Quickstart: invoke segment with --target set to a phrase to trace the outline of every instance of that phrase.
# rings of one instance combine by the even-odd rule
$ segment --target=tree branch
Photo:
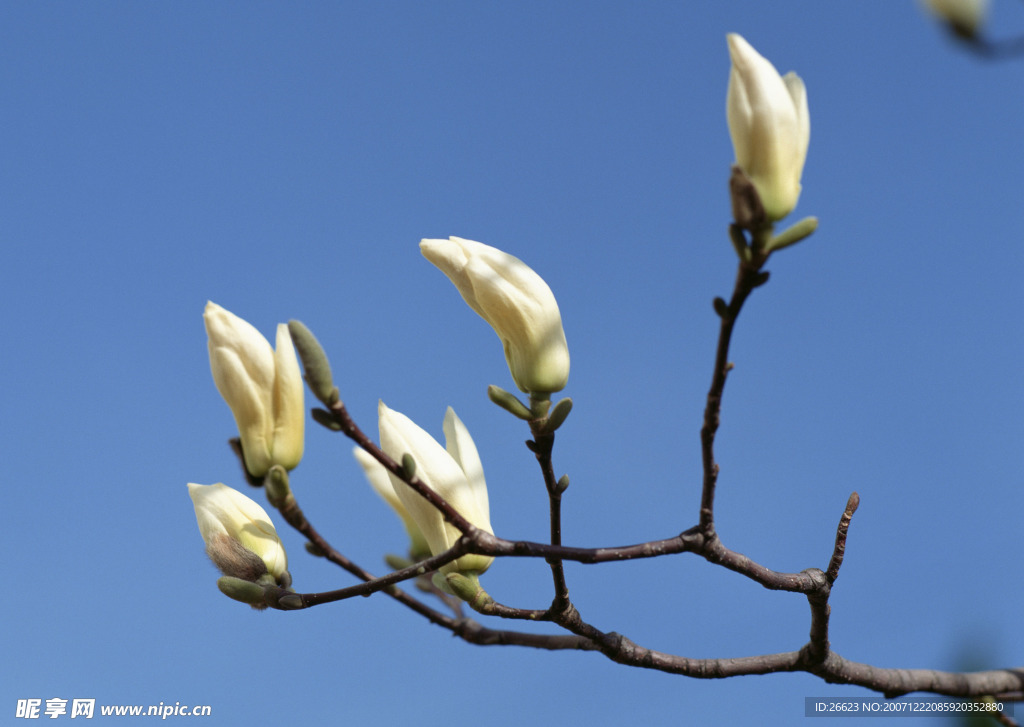
[[[549,499],[549,511],[550,545],[556,548],[562,545],[561,530],[561,498],[562,492],[558,485],[553,469],[552,454],[555,436],[553,432],[544,432],[544,425],[548,422],[545,415],[530,421],[530,429],[534,439],[526,443],[533,452],[540,467]],[[569,601],[569,593],[561,557],[549,554],[546,559],[551,569],[554,593],[551,610],[561,610]],[[531,397],[531,404],[534,410],[543,409],[546,414],[549,400],[538,401]]]
[[[1024,668],[958,673],[919,669],[884,669],[846,660],[831,650],[829,640],[830,595],[843,561],[849,527],[859,504],[858,493],[851,494],[837,528],[835,543],[825,572],[813,567],[798,573],[775,572],[724,546],[714,526],[714,498],[719,468],[713,453],[726,379],[733,365],[727,361],[735,322],[749,294],[768,279],[761,269],[768,258],[758,240],[762,230],[753,233],[754,242],[744,249],[730,302],[716,298],[715,309],[721,320],[712,381],[707,397],[701,433],[703,480],[698,524],[674,537],[626,546],[587,548],[562,546],[559,484],[555,479],[551,456],[555,435],[544,430],[543,411],[530,424],[533,439],[527,442],[541,468],[550,503],[550,543],[505,540],[475,527],[417,477],[408,477],[402,467],[379,449],[355,424],[340,402],[330,407],[330,415],[340,430],[440,511],[444,518],[463,533],[455,545],[445,552],[377,579],[332,548],[308,522],[291,493],[277,506],[283,517],[328,559],[363,581],[360,585],[321,593],[288,594],[282,608],[301,608],[381,591],[467,642],[480,645],[516,645],[549,650],[569,649],[598,651],[617,663],[702,679],[794,671],[812,673],[828,683],[860,685],[891,698],[912,692],[927,692],[961,698],[1021,699],[1024,695]],[[605,632],[586,622],[570,599],[562,561],[593,564],[659,556],[690,552],[747,577],[766,588],[805,594],[810,607],[809,641],[797,651],[723,659],[695,659],[646,648],[615,632]],[[470,619],[444,615],[397,588],[400,581],[421,577],[468,553],[505,557],[543,557],[551,566],[555,596],[549,609],[522,609],[498,603],[482,590],[469,604],[478,612],[503,618],[551,622],[570,634],[535,634],[489,629]],[[742,231],[733,226],[734,243],[745,242]]]
[[[731,299],[727,305],[720,297],[715,300],[715,309],[721,320],[711,385],[708,391],[701,434],[703,477],[699,524],[702,534],[711,539],[714,534],[714,498],[719,468],[714,455],[714,440],[720,421],[722,398],[727,376],[733,365],[728,361],[731,338],[735,323],[745,301],[754,288],[766,282],[767,274],[760,271],[768,256],[761,253],[752,253],[749,260],[741,260]],[[734,226],[731,234],[742,236],[742,232]]]

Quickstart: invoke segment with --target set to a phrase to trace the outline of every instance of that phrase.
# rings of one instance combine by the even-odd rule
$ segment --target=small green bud
[[[337,422],[332,414],[324,409],[315,408],[311,410],[312,418],[319,424],[332,431],[341,431],[341,425]]]
[[[474,600],[481,589],[477,576],[468,577],[459,573],[448,573],[445,577],[447,583],[452,593],[465,601],[469,602]]]
[[[814,233],[818,225],[818,219],[815,217],[807,217],[796,223],[782,232],[770,238],[765,248],[765,252],[769,253],[786,248],[801,241]]]
[[[404,477],[407,479],[411,479],[415,477],[416,469],[416,461],[410,453],[404,453],[402,456],[401,465]]]
[[[282,596],[277,599],[278,606],[285,609],[294,610],[305,608],[305,605],[300,594],[291,593],[286,595]]]
[[[308,541],[304,544],[305,546],[305,550],[311,555],[315,557],[325,557],[326,553],[317,545],[312,542]]]
[[[450,593],[468,603],[474,610],[481,611],[493,603],[493,599],[480,586],[478,573],[473,572],[449,573],[444,577]]]
[[[318,341],[311,331],[301,322],[293,319],[289,321],[288,328],[304,369],[304,377],[312,392],[322,403],[329,407],[340,402],[340,393],[334,385],[330,365],[326,355]]]
[[[568,487],[570,483],[568,474],[564,474],[556,483],[555,488],[555,492],[559,494],[563,493]]]
[[[234,600],[248,604],[258,609],[266,609],[263,587],[256,583],[230,576],[223,576],[217,580],[218,589],[225,595]]]
[[[543,428],[543,433],[548,434],[552,433],[558,429],[564,422],[571,411],[573,404],[572,399],[567,397],[560,400],[552,409]]]
[[[264,480],[264,486],[268,499],[273,506],[278,507],[283,503],[290,493],[289,477],[287,472],[281,465],[274,465],[268,472]]]
[[[519,418],[528,421],[534,417],[529,408],[524,404],[513,394],[495,385],[488,386],[488,395],[492,402]]]

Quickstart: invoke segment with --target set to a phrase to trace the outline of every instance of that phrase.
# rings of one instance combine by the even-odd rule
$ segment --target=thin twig
[[[554,433],[544,433],[542,429],[545,419],[530,421],[531,432],[534,437],[529,447],[534,453],[540,467],[549,499],[549,526],[551,547],[561,547],[561,492],[558,487],[551,458],[555,437]],[[554,593],[551,610],[560,610],[568,603],[569,595],[562,558],[550,554],[546,559],[551,569]]]
[[[732,367],[728,360],[731,338],[736,320],[747,297],[764,279],[760,270],[767,258],[756,253],[749,262],[740,261],[732,298],[726,306],[716,305],[721,321],[711,385],[708,392],[701,433],[703,478],[700,512],[700,527],[705,536],[712,537],[714,533],[714,498],[719,468],[714,455],[714,440],[720,421],[722,398],[727,375]]]
[[[383,590],[391,597],[435,624],[443,627],[470,643],[485,645],[518,645],[549,650],[594,650],[594,646],[584,639],[561,635],[542,635],[503,630],[489,629],[470,619],[450,617],[435,610],[393,585],[388,585],[402,579],[395,577],[397,572],[379,579],[356,564],[334,548],[307,519],[293,495],[291,492],[277,508],[287,522],[311,542],[323,557],[364,581],[376,584],[374,590]],[[403,578],[410,576],[406,571],[416,570],[449,555],[457,557],[454,547],[445,553],[425,561],[401,572]],[[303,598],[304,606],[317,605],[317,596],[327,594],[297,594]],[[510,612],[518,610],[502,607]]]
[[[714,456],[714,438],[719,425],[723,390],[729,369],[729,348],[735,321],[751,291],[765,281],[767,274],[760,271],[767,257],[756,251],[741,263],[731,301],[715,305],[722,320],[712,381],[707,400],[701,436],[704,471],[699,524],[673,538],[611,548],[576,548],[561,545],[560,495],[551,464],[552,435],[531,424],[534,440],[529,443],[541,466],[551,503],[551,544],[504,540],[474,527],[419,479],[406,477],[400,465],[387,456],[355,425],[342,405],[332,406],[332,414],[343,432],[438,509],[463,535],[451,550],[378,579],[333,549],[308,522],[291,495],[280,509],[284,517],[330,560],[366,582],[362,585],[323,594],[301,594],[305,605],[375,592],[381,590],[423,616],[470,643],[485,645],[518,645],[544,649],[596,650],[617,663],[698,678],[713,678],[803,670],[831,683],[857,684],[891,697],[918,691],[963,698],[1020,698],[1024,691],[1024,668],[986,671],[965,674],[924,670],[883,669],[846,660],[830,649],[828,638],[829,595],[843,560],[848,529],[859,500],[855,492],[850,498],[840,522],[827,572],[812,568],[799,573],[777,573],[722,545],[714,529],[714,497],[719,469]],[[648,649],[615,632],[605,632],[586,622],[569,599],[562,566],[564,560],[593,564],[685,552],[695,553],[714,563],[742,574],[769,589],[805,593],[811,606],[810,640],[800,651],[726,659],[693,659]],[[465,552],[510,557],[544,557],[552,567],[556,596],[549,610],[520,609],[495,602],[484,594],[472,606],[481,612],[505,618],[551,622],[569,631],[570,635],[529,634],[488,629],[469,619],[447,617],[400,590],[395,584],[460,557]]]
[[[853,515],[859,507],[860,499],[858,492],[854,492],[850,495],[844,512],[841,518],[837,531],[834,549],[826,574],[829,584],[834,583],[838,576],[839,570],[843,561],[848,531]]]
[[[444,499],[417,477],[409,477],[400,464],[385,453],[355,424],[343,403],[339,401],[330,407],[330,413],[342,432],[373,457],[391,473],[398,477],[437,509],[444,519],[464,534],[471,536],[479,530]]]

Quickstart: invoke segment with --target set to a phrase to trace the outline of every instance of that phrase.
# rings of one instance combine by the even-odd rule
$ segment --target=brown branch
[[[892,697],[912,692],[928,692],[962,698],[990,697],[1019,699],[1024,690],[1024,668],[962,674],[929,670],[884,669],[846,660],[828,649],[828,594],[842,561],[848,527],[859,498],[851,495],[837,531],[836,544],[827,574],[814,568],[794,575],[772,571],[723,546],[716,534],[706,539],[698,526],[674,538],[615,548],[577,548],[521,541],[507,541],[478,530],[463,536],[456,548],[422,563],[378,579],[339,553],[315,530],[290,495],[279,509],[283,517],[331,561],[368,583],[358,586],[360,595],[380,589],[410,609],[470,643],[480,645],[515,645],[548,650],[597,650],[616,663],[702,679],[797,671],[809,672],[830,683],[859,685]],[[507,618],[550,621],[570,631],[571,635],[533,634],[487,628],[472,620],[449,617],[431,608],[394,586],[394,582],[417,575],[431,563],[452,560],[463,550],[505,556],[541,557],[595,563],[664,555],[677,552],[693,552],[750,578],[767,588],[807,593],[812,612],[811,639],[800,651],[734,658],[695,659],[648,649],[615,632],[604,632],[585,622],[574,605],[566,600],[560,609],[536,610],[518,609],[492,602],[479,610],[484,613]]]
[[[561,544],[560,494],[551,462],[554,434],[544,433],[539,421],[530,423],[534,439],[528,443],[540,465],[551,503],[551,544],[504,540],[474,527],[419,479],[406,477],[402,467],[385,454],[356,426],[341,403],[331,407],[331,415],[345,434],[437,508],[463,535],[451,550],[378,579],[334,550],[310,525],[290,495],[280,509],[286,520],[304,534],[327,558],[364,581],[361,585],[320,594],[288,594],[301,597],[302,607],[381,590],[423,616],[470,643],[482,645],[518,645],[544,649],[572,649],[598,651],[617,663],[698,678],[714,678],[795,671],[811,673],[830,683],[859,685],[892,697],[912,692],[927,692],[962,698],[1020,698],[1024,693],[1024,668],[962,674],[929,670],[884,669],[846,660],[829,649],[829,597],[843,560],[849,526],[860,500],[856,493],[850,496],[837,530],[834,548],[826,572],[812,567],[800,573],[777,573],[724,546],[714,528],[714,497],[719,468],[714,455],[714,440],[720,421],[722,397],[730,364],[727,359],[735,322],[749,293],[768,278],[761,269],[767,258],[755,240],[742,259],[730,303],[717,299],[715,307],[721,319],[712,383],[708,393],[701,433],[703,478],[699,524],[675,537],[633,545],[607,548],[566,547]],[[799,651],[724,659],[694,659],[648,649],[617,633],[603,631],[585,621],[570,600],[561,562],[567,560],[590,564],[653,557],[688,551],[743,575],[769,589],[804,593],[811,609],[809,641]],[[556,595],[548,610],[516,608],[498,603],[482,592],[470,605],[482,613],[505,618],[553,622],[571,635],[532,634],[488,629],[469,619],[445,616],[395,587],[395,583],[422,575],[466,553],[511,557],[545,558],[552,567]]]
[[[858,508],[860,503],[859,493],[853,492],[849,498],[845,510],[838,527],[833,554],[826,572],[826,576],[830,585],[837,579],[839,570],[843,561],[848,531],[852,517]]]
[[[547,422],[546,417],[530,420],[530,429],[534,438],[526,444],[536,456],[549,498],[549,525],[551,546],[558,547],[562,545],[561,532],[561,498],[562,492],[557,483],[553,468],[552,455],[555,436],[553,432],[544,432],[544,426]],[[554,593],[551,610],[559,610],[569,603],[569,594],[562,558],[549,554],[546,559],[551,569]],[[540,405],[531,398],[531,403],[535,409]],[[544,402],[545,407],[550,402]]]
[[[418,494],[428,501],[439,511],[443,518],[465,535],[472,537],[480,530],[466,519],[442,497],[435,492],[425,483],[417,477],[409,477],[400,464],[385,453],[356,425],[342,402],[338,401],[330,407],[330,414],[342,432],[373,457],[390,472],[407,484]]]
[[[1024,687],[1024,668],[968,673],[953,673],[930,670],[883,669],[846,660],[832,651],[820,664],[808,663],[807,650],[766,655],[724,659],[691,659],[644,648],[618,634],[608,633],[600,639],[600,651],[617,663],[697,678],[718,678],[797,671],[804,671],[820,677],[827,683],[857,685],[877,691],[890,698],[913,692],[928,692],[954,697],[967,698],[1018,694]]]
[[[897,697],[911,692],[926,692],[964,698],[989,696],[1018,695],[1024,690],[1024,668],[1018,668],[967,673],[957,673],[923,669],[885,669],[846,660],[833,652],[821,665],[805,670],[832,684],[852,684],[866,687],[882,693],[887,698]]]
[[[516,620],[551,621],[551,609],[523,609],[511,607],[497,602],[485,594],[485,599],[469,602],[471,607],[481,614]]]
[[[550,650],[595,650],[595,646],[585,639],[574,636],[558,635],[543,635],[487,628],[470,619],[450,617],[435,610],[393,585],[397,581],[424,574],[431,565],[439,566],[456,558],[469,541],[463,538],[450,550],[414,565],[380,578],[363,569],[334,548],[313,526],[304,515],[291,492],[277,508],[285,521],[303,535],[323,557],[364,581],[360,586],[322,594],[288,594],[302,599],[301,605],[281,606],[275,603],[267,604],[282,610],[292,610],[356,595],[366,595],[382,589],[389,596],[435,624],[447,629],[467,642],[482,645],[517,645]],[[501,607],[498,614],[507,617],[513,612],[528,613],[522,610]],[[339,597],[327,598],[331,594],[336,595],[342,591],[350,592]]]
[[[720,329],[711,384],[708,392],[701,434],[701,445],[703,472],[703,481],[700,511],[700,528],[703,534],[710,538],[714,533],[714,495],[720,468],[714,457],[714,439],[719,426],[722,400],[727,374],[733,368],[728,359],[731,339],[736,320],[746,299],[753,289],[767,280],[767,274],[760,270],[768,258],[761,253],[752,253],[748,262],[741,259],[731,300],[727,304],[719,297],[715,302],[715,308],[720,317]],[[737,227],[732,234],[743,235]]]
[[[585,638],[574,635],[555,635],[535,634],[489,629],[470,619],[463,619],[453,622],[451,629],[454,634],[470,643],[484,646],[503,645],[513,645],[550,650],[563,650],[567,649],[589,651],[597,650],[597,646]]]
[[[799,573],[786,573],[773,571],[753,561],[749,557],[726,548],[716,534],[697,552],[710,562],[717,564],[744,575],[770,590],[781,590],[808,594],[815,593],[820,589],[817,579],[806,570]]]
[[[820,677],[828,683],[857,685],[877,691],[890,698],[913,692],[929,692],[953,697],[970,698],[993,696],[998,699],[1019,699],[1024,688],[1024,668],[967,673],[954,673],[931,670],[884,669],[849,661],[831,651],[824,659],[816,659],[808,646],[799,651],[725,659],[692,659],[642,647],[624,636],[613,632],[605,633],[583,622],[577,610],[571,606],[565,612],[553,615],[552,621],[574,633],[591,641],[601,653],[616,663],[702,679],[713,679],[784,672],[803,671]],[[818,578],[824,583],[824,575],[818,570]]]
[[[408,567],[378,578],[366,579],[364,583],[333,591],[300,594],[304,607],[370,595],[396,583],[425,575],[469,552],[496,557],[529,557],[560,561],[567,560],[588,564],[603,563],[689,552],[699,555],[711,562],[742,574],[766,588],[808,594],[817,594],[821,587],[818,570],[812,569],[799,573],[785,573],[773,571],[726,547],[717,539],[706,541],[694,532],[696,528],[679,536],[663,540],[611,548],[584,548],[552,545],[527,541],[509,541],[478,530],[471,536],[466,534],[449,550]],[[322,540],[315,541],[314,529],[308,530],[295,515],[282,512],[288,522],[305,535],[319,548],[324,550],[326,558],[363,579],[365,571],[354,569],[349,561]],[[561,604],[553,604],[550,610],[560,610]]]
[[[397,583],[429,574],[446,564],[466,554],[468,541],[461,539],[450,549],[440,554],[380,577],[374,577],[354,586],[325,592],[297,594],[302,598],[302,607],[309,607],[326,603],[339,601],[358,596],[367,596],[385,589]],[[334,552],[336,558],[341,553]]]

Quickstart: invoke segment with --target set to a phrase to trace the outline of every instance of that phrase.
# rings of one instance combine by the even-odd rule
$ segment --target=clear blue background
[[[12,720],[17,698],[95,698],[98,704],[211,704],[210,724],[439,724],[470,714],[482,724],[796,724],[807,696],[867,696],[799,673],[706,682],[618,666],[596,654],[469,646],[381,595],[293,613],[256,612],[219,594],[197,530],[185,482],[244,484],[226,443],[235,426],[210,377],[201,309],[210,298],[272,335],[276,323],[298,317],[320,336],[352,415],[374,436],[378,397],[440,437],[445,406],[452,405],[473,432],[485,463],[496,533],[513,539],[545,539],[546,500],[522,425],[486,400],[487,384],[513,387],[496,337],[417,250],[420,238],[458,235],[497,246],[525,260],[549,282],[560,303],[573,361],[567,394],[577,405],[557,440],[554,465],[573,479],[564,504],[566,544],[615,545],[671,536],[696,523],[700,487],[699,430],[718,326],[710,300],[730,292],[734,275],[726,186],[733,155],[723,112],[729,64],[724,34],[739,31],[783,72],[797,69],[808,87],[813,132],[797,216],[819,216],[818,234],[771,260],[772,281],[754,295],[740,319],[719,439],[718,527],[725,544],[778,571],[825,567],[847,495],[862,495],[832,602],[831,642],[841,656],[883,667],[1019,666],[1022,660],[1022,479],[1021,190],[1024,60],[987,63],[963,51],[914,2],[747,2],[17,3],[0,4],[0,197],[4,576],[0,721]],[[734,657],[798,649],[808,639],[808,604],[799,595],[776,593],[689,555],[640,562],[567,568],[572,597],[586,620],[653,648],[692,657]],[[382,554],[405,549],[401,525],[368,488],[344,438],[310,423],[306,457],[292,478],[300,504],[333,544],[366,568],[383,573]],[[549,603],[551,578],[543,561],[499,561],[483,579],[498,601],[536,609]],[[351,576],[304,553],[301,538],[279,522],[298,590],[319,591],[352,584]],[[1024,31],[1021,4],[996,0],[987,31],[1000,38]]]

